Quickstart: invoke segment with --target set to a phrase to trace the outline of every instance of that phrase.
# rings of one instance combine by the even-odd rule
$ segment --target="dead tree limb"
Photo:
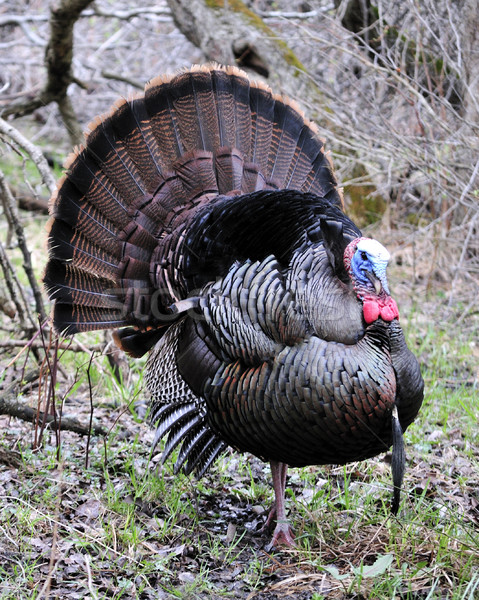
[[[42,90],[29,99],[20,99],[3,110],[3,117],[12,116],[19,117],[31,113],[37,109],[52,102],[56,102],[73,145],[81,144],[83,140],[83,134],[67,94],[68,86],[74,82],[79,83],[74,77],[72,68],[73,48],[73,32],[74,26],[82,11],[91,4],[93,0],[61,0],[51,8],[50,27],[50,35],[45,54],[45,61],[47,68],[47,78]]]
[[[53,415],[48,414],[46,415],[42,412],[23,403],[16,400],[15,395],[11,394],[0,399],[0,414],[8,415],[25,421],[34,423],[38,421],[43,422],[51,429],[57,428],[61,430],[71,431],[83,435],[88,435],[90,430],[89,428],[73,418],[63,417],[60,420]],[[106,436],[106,432],[104,428],[99,425],[92,424],[91,430],[94,435]]]

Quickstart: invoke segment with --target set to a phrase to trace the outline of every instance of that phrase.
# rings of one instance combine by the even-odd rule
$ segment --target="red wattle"
[[[370,324],[380,317],[385,321],[389,322],[399,317],[398,307],[394,299],[388,296],[386,299],[382,298],[364,299],[363,304],[363,315],[367,324]]]
[[[368,300],[369,301],[364,301],[363,306],[363,315],[365,320],[367,324],[371,324],[373,322],[378,318],[380,314],[380,310],[379,306],[377,302]]]
[[[389,298],[388,303],[381,307],[380,313],[381,317],[384,321],[391,321],[399,317],[399,313],[397,305],[394,299]]]

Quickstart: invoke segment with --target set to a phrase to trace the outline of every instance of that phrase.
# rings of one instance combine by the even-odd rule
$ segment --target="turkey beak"
[[[380,280],[376,278],[374,278],[373,284],[377,295],[379,295],[383,287]]]
[[[374,287],[376,293],[378,296],[383,288],[383,286],[381,280],[377,277],[375,273],[371,271],[367,271],[366,274],[369,280],[370,280]]]

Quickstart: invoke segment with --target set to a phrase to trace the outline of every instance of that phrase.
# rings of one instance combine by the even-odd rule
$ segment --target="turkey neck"
[[[274,358],[256,366],[247,368],[240,360],[221,365],[212,381],[204,387],[210,424],[228,443],[242,451],[248,451],[266,460],[276,460],[294,466],[317,464],[341,464],[370,457],[388,449],[391,443],[391,414],[396,392],[396,380],[390,352],[390,323],[379,320],[368,327],[363,338],[356,345],[328,342],[313,336],[293,346],[285,346]]]
[[[309,328],[313,334],[324,340],[341,342],[345,344],[355,344],[364,334],[364,322],[362,305],[351,285],[348,285],[336,277],[322,243],[305,249],[300,249],[293,257],[285,288],[290,289],[307,322]]]

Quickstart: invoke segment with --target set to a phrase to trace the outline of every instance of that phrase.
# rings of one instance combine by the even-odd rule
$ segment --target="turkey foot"
[[[291,547],[295,547],[296,545],[293,532],[290,526],[288,521],[277,521],[277,523],[273,535],[272,539],[267,549],[282,546]]]
[[[275,501],[271,507],[266,520],[264,524],[259,531],[259,533],[263,533],[272,528],[274,521],[275,523],[277,519],[276,512],[276,504]]]
[[[266,521],[261,531],[263,531],[271,527],[273,522],[276,521],[276,525],[273,534],[272,540],[268,547],[269,550],[274,547],[283,546],[291,547],[295,546],[294,536],[292,530],[286,517],[285,508],[285,497],[284,499],[287,472],[288,466],[284,463],[274,461],[270,461],[275,497],[275,501],[269,513]]]

